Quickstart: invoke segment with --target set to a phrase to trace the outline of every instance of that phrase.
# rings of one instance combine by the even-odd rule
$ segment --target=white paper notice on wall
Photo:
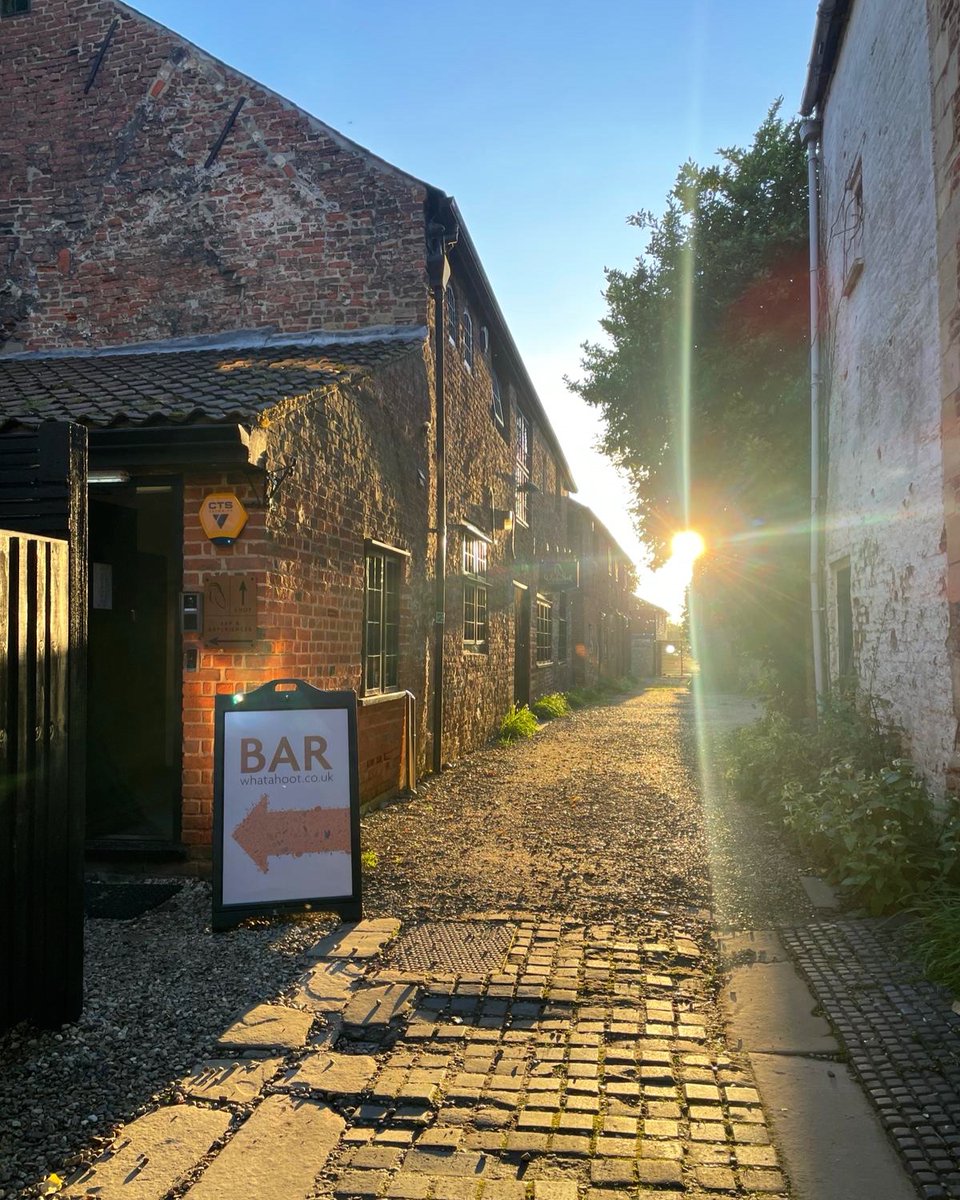
[[[245,905],[350,896],[353,888],[350,739],[347,710],[338,708],[257,711],[229,710],[224,713],[223,744],[222,905]]]

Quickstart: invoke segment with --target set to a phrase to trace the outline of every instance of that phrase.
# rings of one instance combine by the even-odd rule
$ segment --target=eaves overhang
[[[832,78],[854,0],[821,0],[817,10],[814,36],[806,79],[799,110],[802,116],[807,117],[821,107]]]

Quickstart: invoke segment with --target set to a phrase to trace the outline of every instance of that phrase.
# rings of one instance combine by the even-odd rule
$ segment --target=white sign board
[[[235,705],[221,703],[222,732],[218,731],[218,810],[217,829],[218,907],[233,909],[353,898],[359,871],[355,856],[355,737],[351,740],[351,711],[346,707],[262,707],[252,702],[247,709],[240,697]],[[269,693],[270,684],[249,696]],[[291,693],[276,692],[280,704]]]

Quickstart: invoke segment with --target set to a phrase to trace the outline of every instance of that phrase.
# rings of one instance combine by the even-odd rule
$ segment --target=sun
[[[672,539],[671,546],[672,557],[676,560],[692,564],[694,560],[701,556],[705,550],[705,544],[701,535],[693,530],[685,530],[675,534]]]

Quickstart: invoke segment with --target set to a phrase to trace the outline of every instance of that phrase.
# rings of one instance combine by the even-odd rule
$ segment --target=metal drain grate
[[[437,922],[421,924],[405,931],[390,945],[388,956],[391,964],[400,970],[421,972],[440,971],[475,974],[492,974],[501,969],[515,934],[515,925],[484,922]]]

